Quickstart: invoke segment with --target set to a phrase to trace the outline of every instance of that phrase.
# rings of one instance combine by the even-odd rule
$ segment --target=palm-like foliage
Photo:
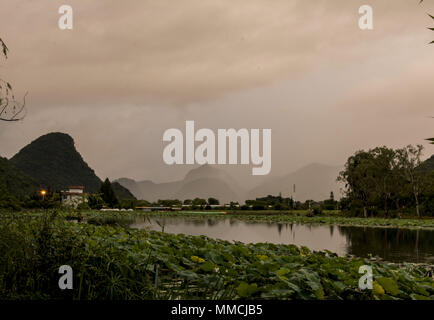
[[[434,21],[434,16],[433,16],[429,14],[427,15],[432,18]],[[428,26],[428,29],[434,31],[434,28],[431,27],[430,29]],[[420,4],[425,0],[420,0],[419,4]],[[432,44],[434,43],[434,42],[434,40],[429,43]]]
[[[431,28],[427,28],[430,30],[434,31],[434,29],[432,26]],[[433,16],[429,14],[428,15],[434,20],[434,16]],[[429,43],[432,44],[434,43],[434,42],[434,40]]]
[[[7,57],[7,55],[8,49],[6,45],[0,37],[0,56],[3,55],[6,59]]]
[[[431,144],[434,144],[434,138],[430,138],[425,140],[430,141]],[[433,16],[429,14],[427,15],[432,18],[434,21],[434,16]],[[427,28],[430,30],[434,31],[434,28]],[[429,43],[432,44],[434,43],[434,42],[434,40]],[[422,0],[419,2],[421,3],[424,1]]]

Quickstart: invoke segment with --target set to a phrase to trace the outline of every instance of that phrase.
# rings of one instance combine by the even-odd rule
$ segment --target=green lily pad
[[[240,297],[246,298],[251,296],[258,291],[257,283],[249,284],[245,282],[242,282],[237,288],[237,292]]]
[[[378,278],[377,281],[384,289],[386,293],[393,295],[397,295],[399,294],[399,290],[398,286],[394,280],[390,278],[384,277],[380,277],[382,278]]]

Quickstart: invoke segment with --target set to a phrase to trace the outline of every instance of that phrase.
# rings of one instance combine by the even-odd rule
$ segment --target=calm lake
[[[143,228],[175,234],[181,233],[194,236],[203,235],[211,238],[248,243],[268,242],[278,244],[294,244],[298,246],[302,245],[314,250],[329,250],[340,255],[350,254],[361,257],[366,257],[370,254],[392,262],[405,262],[434,263],[434,230],[417,230],[390,228],[356,227],[300,224],[283,224],[256,222],[245,222],[229,218],[219,219],[208,218],[200,219],[190,219],[183,217],[165,217],[163,218],[152,218],[146,221],[142,218],[138,218],[130,227],[139,229]]]

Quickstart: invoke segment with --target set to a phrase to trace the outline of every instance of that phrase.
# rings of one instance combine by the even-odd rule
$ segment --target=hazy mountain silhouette
[[[221,203],[227,203],[231,201],[243,201],[280,193],[284,196],[292,195],[293,185],[296,185],[295,200],[304,201],[308,199],[321,200],[327,199],[333,190],[336,199],[341,197],[340,186],[336,181],[337,175],[344,168],[335,166],[313,163],[287,175],[267,178],[259,185],[253,188],[245,185],[240,185],[233,177],[220,167],[205,165],[190,170],[182,180],[163,183],[155,183],[149,180],[141,181],[125,178],[118,179],[117,183],[113,183],[113,188],[118,198],[122,199],[134,197],[151,201],[156,201],[160,199],[192,199],[196,197],[205,198],[213,197],[219,199]],[[50,188],[54,191],[64,189],[71,185],[85,185],[85,191],[91,193],[98,192],[101,182],[93,170],[89,167],[75,147],[73,138],[67,134],[57,132],[43,135],[23,148],[9,160],[0,157],[0,184],[13,193],[18,195],[31,192],[41,187]],[[421,165],[422,169],[429,171],[434,170],[434,155]]]
[[[181,199],[179,200],[192,199],[198,197],[206,199],[212,197],[219,199],[222,204],[231,201],[241,201],[243,197],[240,187],[234,179],[223,170],[214,167],[210,165],[203,165],[188,172],[184,179],[178,181],[163,183],[155,183],[148,180],[136,182],[134,179],[123,178],[115,180],[130,190],[138,199],[144,199],[148,201],[156,201],[159,199]]]
[[[315,163],[302,167],[302,168],[292,173],[279,177],[270,178],[265,182],[249,191],[247,195],[248,199],[254,199],[257,197],[262,197],[268,195],[276,195],[282,192],[282,195],[287,196],[293,193],[293,185],[296,185],[295,201],[304,201],[310,199],[318,201],[328,199],[331,191],[333,191],[336,199],[340,198],[340,187],[336,180],[340,171],[344,168]]]
[[[302,201],[309,199],[318,200],[323,200],[329,198],[330,190],[334,192],[336,198],[340,198],[340,189],[336,179],[339,173],[342,168],[318,164],[311,164],[285,176],[275,177],[271,177],[261,184],[249,191],[246,187],[240,186],[225,170],[208,165],[204,165],[188,172],[183,180],[165,183],[155,183],[148,180],[136,182],[134,179],[123,178],[115,180],[130,190],[137,198],[155,202],[159,199],[178,199],[183,200],[198,197],[203,198],[214,197],[225,203],[232,201],[239,201],[243,202],[247,199],[253,199],[271,194],[272,195],[277,195],[281,192],[285,197],[291,192],[294,184],[296,184],[296,199]]]

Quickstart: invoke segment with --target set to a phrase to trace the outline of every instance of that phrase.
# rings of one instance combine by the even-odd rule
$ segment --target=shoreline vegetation
[[[211,299],[335,299],[355,300],[378,299],[434,299],[433,265],[408,263],[392,263],[351,256],[341,257],[329,251],[313,252],[305,247],[264,243],[251,244],[235,243],[198,236],[174,235],[156,231],[138,230],[112,224],[100,225],[95,221],[90,224],[89,219],[117,217],[127,219],[129,213],[85,212],[80,214],[81,219],[86,219],[88,223],[80,223],[66,220],[79,217],[78,213],[47,211],[22,214],[2,214],[0,228],[0,265],[0,299]],[[57,285],[59,265],[69,264],[74,270],[74,290],[60,291]],[[372,290],[362,290],[357,286],[361,275],[358,270],[363,264],[373,267],[374,279]],[[150,213],[139,213],[143,216]]]
[[[367,218],[359,217],[346,216],[338,210],[325,210],[319,215],[311,215],[310,211],[306,210],[279,211],[273,210],[249,211],[237,210],[175,211],[154,211],[150,212],[138,210],[128,211],[115,210],[111,211],[65,209],[56,211],[59,217],[63,217],[67,220],[79,220],[84,219],[92,221],[111,221],[114,225],[117,221],[121,225],[125,225],[125,220],[130,222],[136,218],[157,217],[180,217],[193,220],[198,219],[232,219],[247,222],[274,223],[279,224],[289,224],[293,223],[311,225],[321,225],[344,226],[386,228],[421,229],[430,230],[434,230],[434,217],[428,217],[419,218],[415,217],[390,218],[370,217]],[[16,212],[4,210],[0,210],[0,216],[40,216],[44,214],[44,211],[40,209],[35,209]],[[55,209],[46,209],[52,211]]]
[[[226,219],[226,218],[249,222],[281,223],[282,224],[293,223],[344,226],[377,227],[404,228],[414,228],[434,230],[434,218],[428,217],[420,219],[418,218],[378,218],[346,217],[342,215],[337,210],[325,211],[322,215],[314,216],[310,216],[308,210],[301,210],[284,212],[278,211],[254,211],[246,212],[238,210],[223,211],[174,211],[148,212],[136,211],[130,212],[114,211],[110,212],[86,211],[80,214],[84,217],[96,219],[103,217],[114,219],[118,219],[140,217],[183,217],[187,219]],[[76,217],[76,214],[69,214],[70,219]]]
[[[345,217],[333,215],[315,216],[311,217],[306,215],[288,214],[251,214],[227,213],[226,215],[222,214],[213,215],[213,217],[219,218],[223,218],[225,217],[245,221],[256,222],[279,223],[285,224],[290,223],[313,224],[344,226],[378,227],[418,228],[429,229],[434,229],[434,219],[430,218],[423,219],[413,218],[372,218],[350,217]],[[185,214],[186,217],[196,217],[197,214]],[[205,216],[209,217],[209,213]]]

